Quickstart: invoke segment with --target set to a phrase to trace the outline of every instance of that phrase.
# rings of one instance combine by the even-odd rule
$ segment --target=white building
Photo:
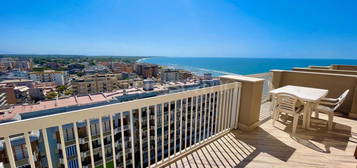
[[[66,73],[62,71],[46,70],[43,72],[31,72],[29,75],[31,80],[43,82],[54,82],[58,85],[65,85],[66,83]]]
[[[143,89],[146,91],[153,90],[154,88],[154,81],[150,79],[145,79],[143,82]]]
[[[163,69],[161,72],[161,81],[164,82],[173,82],[178,81],[180,76],[179,75],[179,71],[177,70],[167,69]]]
[[[212,80],[212,74],[210,73],[204,73],[204,80]]]

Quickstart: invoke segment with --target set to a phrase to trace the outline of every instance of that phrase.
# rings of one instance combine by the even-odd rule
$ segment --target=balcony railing
[[[48,167],[57,167],[62,161],[62,166],[68,168],[68,162],[65,150],[61,150],[61,156],[63,156],[60,163],[52,163],[51,154],[55,152],[59,149],[66,149],[64,138],[64,127],[70,125],[73,127],[74,133],[78,167],[82,167],[82,161],[83,157],[80,150],[81,141],[78,136],[79,122],[86,121],[87,131],[89,142],[92,142],[90,124],[94,120],[99,120],[101,154],[105,157],[103,118],[109,118],[110,123],[111,147],[111,151],[116,151],[111,155],[114,166],[121,165],[125,167],[131,163],[133,167],[140,166],[138,167],[159,166],[163,166],[176,157],[178,157],[199,147],[230,130],[238,127],[239,106],[241,89],[241,83],[234,82],[222,85],[206,88],[165,95],[115,104],[85,109],[47,116],[7,123],[0,125],[0,136],[4,141],[7,157],[11,167],[17,166],[11,144],[13,136],[23,136],[25,139],[29,160],[30,167],[35,167],[35,157],[32,153],[29,137],[29,132],[36,130],[42,131],[43,141]],[[48,134],[50,128],[57,128],[59,132],[59,147],[51,148],[49,140],[52,140]],[[154,135],[149,135],[153,133],[150,129],[145,130],[145,134],[152,139],[144,142],[142,138],[144,131],[142,127],[144,121],[149,127],[154,126]],[[89,151],[91,165],[95,165],[95,160],[93,152],[93,144],[89,143]],[[114,120],[120,120],[120,127],[121,131],[115,131]],[[154,122],[150,122],[150,120],[142,120],[143,116],[141,111],[146,110],[146,118],[153,118]],[[124,154],[120,160],[116,155],[123,153],[127,153],[130,151],[129,157]],[[104,157],[102,159],[103,167],[106,167],[107,159]],[[159,122],[169,125],[168,127],[158,127]],[[114,136],[121,136],[118,143],[114,140]],[[126,126],[123,121],[125,117],[128,121]],[[138,150],[141,155],[134,155]],[[125,125],[129,130],[124,132]],[[164,132],[165,136],[157,136]],[[149,163],[143,163],[145,159]],[[161,115],[168,113],[172,115]],[[138,129],[138,133],[133,131]],[[129,147],[125,144],[130,144]],[[138,143],[134,142],[136,139]]]

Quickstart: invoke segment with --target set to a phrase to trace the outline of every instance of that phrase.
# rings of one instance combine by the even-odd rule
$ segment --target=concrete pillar
[[[237,75],[227,75],[219,77],[221,81],[224,85],[224,83],[239,82],[242,84],[241,90],[239,114],[239,118],[238,125],[239,129],[247,131],[253,130],[255,128],[259,125],[259,121],[261,102],[263,87],[264,79],[249,77]]]
[[[272,84],[274,89],[277,88],[281,87],[280,84],[280,83],[282,76],[282,72],[283,74],[284,70],[271,70],[272,74],[273,72],[272,80]]]

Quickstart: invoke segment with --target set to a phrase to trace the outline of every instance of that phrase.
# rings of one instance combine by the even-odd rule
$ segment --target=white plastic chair
[[[273,126],[275,125],[275,121],[278,120],[280,114],[283,113],[294,116],[293,117],[293,123],[292,134],[295,134],[298,122],[298,120],[299,116],[303,114],[302,112],[303,110],[303,101],[300,100],[297,96],[287,93],[279,93],[274,95],[273,94],[274,103],[272,119],[273,119]],[[300,105],[298,104],[299,102],[300,104]]]
[[[328,115],[328,129],[331,130],[332,130],[332,126],[333,122],[334,113],[342,104],[346,98],[349,92],[349,90],[346,90],[343,94],[336,99],[330,98],[326,98],[322,99],[319,103],[315,108],[315,112],[320,113],[324,113]]]

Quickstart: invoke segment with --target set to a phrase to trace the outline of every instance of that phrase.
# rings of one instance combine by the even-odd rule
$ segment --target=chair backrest
[[[334,111],[338,109],[342,104],[346,98],[349,92],[349,89],[348,89],[338,97],[338,102],[334,108],[333,109]]]
[[[281,112],[289,113],[291,114],[296,113],[296,107],[297,103],[301,101],[298,97],[292,94],[286,93],[277,93],[279,94],[275,94],[274,97],[276,100],[277,107],[275,108]]]

